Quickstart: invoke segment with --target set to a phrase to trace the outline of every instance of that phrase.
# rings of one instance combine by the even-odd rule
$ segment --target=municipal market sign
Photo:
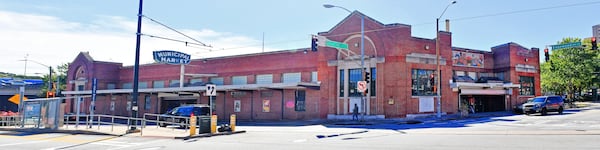
[[[191,55],[180,52],[169,50],[164,50],[160,51],[153,51],[153,57],[156,62],[162,63],[179,65],[180,64],[189,64],[191,60]]]

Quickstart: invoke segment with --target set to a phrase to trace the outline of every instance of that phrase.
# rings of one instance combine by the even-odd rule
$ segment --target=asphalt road
[[[176,150],[191,149],[249,149],[274,150],[341,149],[347,150],[384,149],[424,149],[428,150],[437,149],[451,150],[478,149],[569,149],[600,149],[600,108],[597,104],[583,109],[572,109],[567,111],[562,115],[551,113],[547,116],[531,115],[511,115],[500,117],[488,117],[425,123],[419,124],[400,124],[391,122],[368,125],[322,125],[300,126],[238,126],[238,129],[246,130],[248,133],[183,140],[165,138],[133,136],[129,135],[121,136],[62,134],[54,133],[38,134],[14,133],[0,130],[0,149],[22,150],[39,149],[80,149],[84,150],[97,149],[116,150],[120,149],[135,150],[153,150],[172,149]]]

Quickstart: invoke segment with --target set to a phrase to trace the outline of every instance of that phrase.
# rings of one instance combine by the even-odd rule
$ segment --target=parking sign
[[[212,84],[207,84],[206,87],[206,96],[216,96],[216,85]]]

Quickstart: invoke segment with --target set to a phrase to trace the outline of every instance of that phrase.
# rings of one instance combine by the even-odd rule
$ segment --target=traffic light
[[[592,50],[597,50],[598,47],[597,46],[596,37],[593,37],[591,38]]]
[[[312,36],[311,41],[311,51],[316,52],[318,49],[318,39],[316,35],[312,35],[311,38]]]
[[[365,74],[364,79],[368,85],[370,82],[370,73],[365,71]]]
[[[547,47],[544,49],[545,57],[545,61],[548,62],[550,60],[549,51]]]
[[[45,94],[47,94],[46,97],[47,98],[51,98],[55,97],[55,96],[54,92],[49,91]]]

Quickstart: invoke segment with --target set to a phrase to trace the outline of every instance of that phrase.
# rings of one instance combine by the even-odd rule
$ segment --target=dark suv
[[[187,105],[176,107],[172,109],[164,114],[160,115],[159,120],[161,121],[185,124],[191,115],[192,113],[196,116],[209,116],[210,114],[210,107],[207,105],[196,104],[192,105]],[[159,123],[158,125],[161,127],[165,127],[169,124],[167,123]],[[183,127],[187,126],[181,125],[179,126]],[[183,117],[187,119],[185,119],[181,118]]]
[[[530,102],[523,104],[523,112],[528,115],[534,113],[541,113],[541,115],[547,115],[547,112],[553,111],[562,114],[564,109],[563,107],[564,101],[562,97],[560,96],[538,96],[540,97],[536,97]]]

